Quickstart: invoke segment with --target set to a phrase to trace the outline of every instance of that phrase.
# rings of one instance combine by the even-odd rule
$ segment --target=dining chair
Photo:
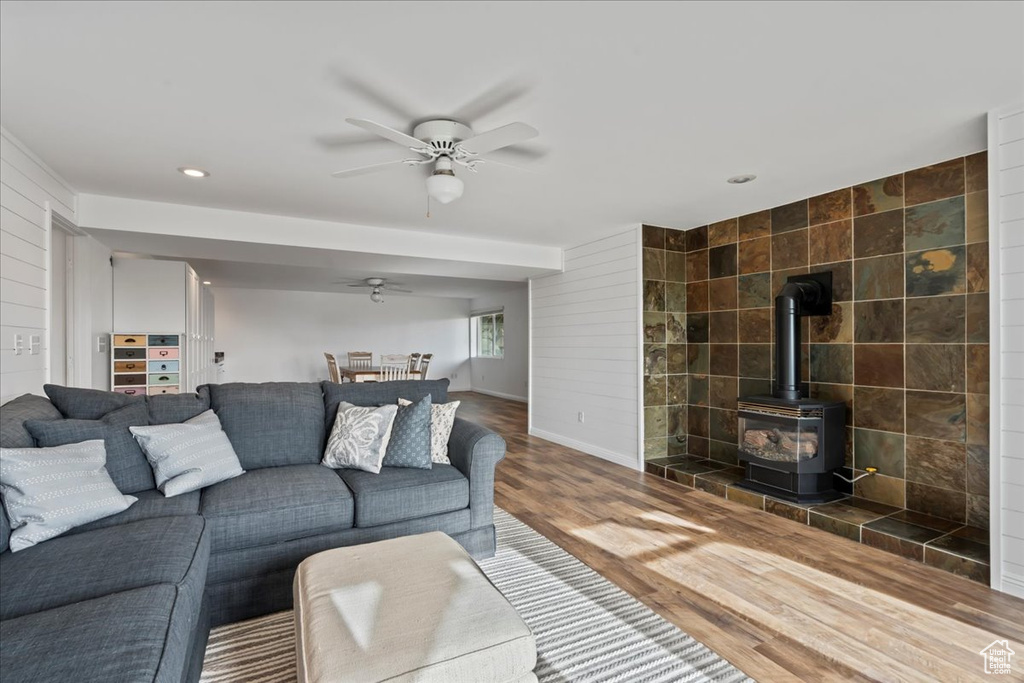
[[[383,382],[390,381],[409,380],[410,374],[407,362],[405,365],[381,365],[378,375],[378,381]]]
[[[426,379],[427,371],[429,365],[432,358],[432,353],[422,354],[419,365],[419,379],[422,380]]]
[[[338,369],[337,363],[334,355],[330,353],[325,352],[324,355],[326,359],[328,367],[330,381],[336,383],[341,383],[340,373]]]
[[[382,354],[380,364],[382,367],[387,366],[401,366],[407,369],[409,368],[410,356],[406,354]]]
[[[359,351],[355,352],[348,352],[348,367],[353,368],[368,368],[372,366],[372,352],[364,352]]]
[[[408,365],[410,372],[414,371],[418,369],[422,354],[418,353],[413,353],[409,355],[409,361]]]

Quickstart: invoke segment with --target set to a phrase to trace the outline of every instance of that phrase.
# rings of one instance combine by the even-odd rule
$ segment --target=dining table
[[[344,380],[346,379],[352,382],[373,382],[377,381],[381,370],[381,366],[366,366],[358,367],[338,366],[339,376]],[[420,379],[421,374],[421,370],[409,370],[409,378],[415,380]]]

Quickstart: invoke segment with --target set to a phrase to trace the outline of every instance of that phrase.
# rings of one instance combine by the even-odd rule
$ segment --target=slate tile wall
[[[687,453],[730,463],[737,462],[736,396],[770,392],[774,366],[772,300],[790,274],[833,271],[834,301],[832,316],[803,319],[802,374],[813,396],[848,403],[847,462],[859,475],[867,465],[879,467],[879,474],[857,483],[856,496],[987,529],[988,522],[988,263],[986,154],[981,152],[686,231],[644,227],[645,326],[647,457]]]

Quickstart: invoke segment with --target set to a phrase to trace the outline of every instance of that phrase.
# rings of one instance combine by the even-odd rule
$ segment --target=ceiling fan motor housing
[[[464,124],[450,120],[432,120],[418,124],[413,131],[413,137],[422,140],[429,141],[434,148],[440,150],[454,151],[455,145],[460,141],[470,139],[473,135],[472,129]]]

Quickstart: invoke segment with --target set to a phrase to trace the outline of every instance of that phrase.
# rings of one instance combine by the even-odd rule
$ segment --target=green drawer
[[[148,346],[179,346],[179,335],[148,335]]]
[[[163,373],[161,374],[149,374],[149,385],[179,385],[179,373]]]

